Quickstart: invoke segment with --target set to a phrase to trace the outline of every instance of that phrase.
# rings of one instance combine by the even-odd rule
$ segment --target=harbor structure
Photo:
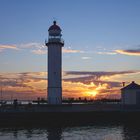
[[[48,48],[48,104],[61,104],[62,102],[62,47],[64,46],[64,42],[62,38],[60,37],[62,36],[61,31],[62,31],[60,27],[57,25],[56,21],[54,21],[52,26],[48,29],[48,35],[49,33],[48,39],[49,40],[45,43]]]
[[[140,105],[140,85],[136,84],[133,80],[131,84],[130,82],[130,84],[126,86],[121,89],[121,96],[122,104],[125,105]]]

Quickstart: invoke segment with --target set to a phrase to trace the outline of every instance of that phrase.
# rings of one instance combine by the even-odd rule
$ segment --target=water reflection
[[[13,131],[13,137],[17,138],[18,136],[18,130],[16,129],[14,130]]]
[[[49,139],[47,140],[61,140],[62,138],[62,128],[56,128],[58,127],[54,128],[55,127],[51,128],[48,128],[47,130],[48,134],[47,138]]]
[[[29,128],[0,128],[0,139],[5,140],[3,139],[18,140],[20,139],[25,140],[29,140],[27,139],[34,140],[64,140],[62,139],[71,140],[82,140],[84,139],[89,140],[93,139],[98,140],[139,140],[140,138],[140,127],[138,126],[130,125],[126,124],[114,125],[110,125],[102,124],[104,125],[99,124],[101,125],[84,126],[68,127],[47,127]]]
[[[135,124],[136,125],[132,124],[134,125],[130,124],[132,125],[125,124],[123,128],[123,140],[140,140],[140,126]]]
[[[25,135],[26,133],[26,138],[32,138],[33,133],[33,129],[27,129]]]

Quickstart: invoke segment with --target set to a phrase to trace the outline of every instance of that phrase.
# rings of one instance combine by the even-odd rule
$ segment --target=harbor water
[[[139,140],[140,138],[140,127],[135,125],[121,124],[91,124],[93,125],[81,126],[72,126],[60,127],[62,126],[54,127],[49,127],[45,126],[41,127],[26,127],[28,128],[22,127],[6,127],[0,128],[0,140],[44,140]]]

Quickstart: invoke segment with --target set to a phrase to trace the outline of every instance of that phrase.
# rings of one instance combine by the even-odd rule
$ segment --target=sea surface
[[[3,127],[0,128],[0,140],[140,140],[140,127],[135,125],[119,124],[115,125],[117,124],[91,124],[93,125],[77,126],[68,126],[64,127],[58,126],[49,127],[45,126],[41,127]]]

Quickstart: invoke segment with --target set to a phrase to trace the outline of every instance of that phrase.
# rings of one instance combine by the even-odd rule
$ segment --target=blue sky
[[[74,70],[83,71],[108,71],[131,70],[139,70],[140,68],[140,29],[140,0],[72,0],[68,1],[64,0],[59,1],[55,0],[0,0],[0,63],[1,65],[0,72],[21,72],[46,71],[47,65],[47,58],[46,49],[43,45],[45,40],[48,36],[48,29],[54,19],[56,19],[63,31],[63,36],[65,43],[63,57],[63,70],[70,71]],[[65,50],[69,50],[66,54]],[[36,53],[40,51],[42,53]]]

